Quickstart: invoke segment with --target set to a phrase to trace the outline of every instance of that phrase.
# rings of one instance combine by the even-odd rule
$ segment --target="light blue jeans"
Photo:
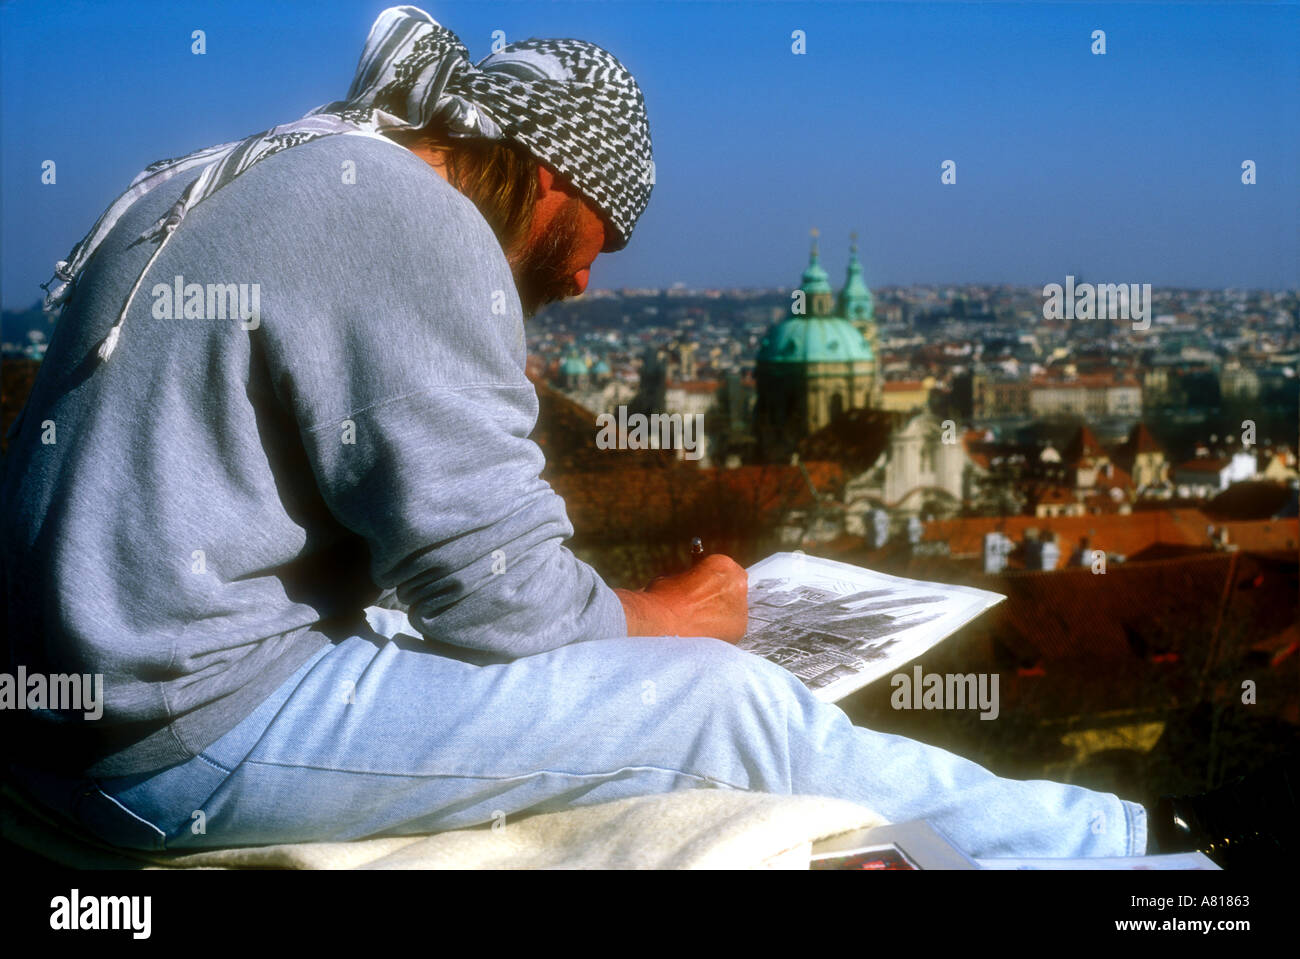
[[[940,748],[854,726],[839,707],[821,702],[786,670],[713,638],[613,638],[578,643],[506,663],[417,639],[400,612],[371,608],[366,615],[373,630],[322,649],[240,724],[191,761],[139,777],[73,781],[18,770],[20,784],[111,843],[131,848],[159,850],[351,839],[458,829],[532,813],[686,788],[728,788],[786,794],[817,794],[855,801],[896,822],[926,818],[972,857],[1140,856],[1146,849],[1146,813],[1142,806],[1107,794],[1054,782],[1008,780]]]

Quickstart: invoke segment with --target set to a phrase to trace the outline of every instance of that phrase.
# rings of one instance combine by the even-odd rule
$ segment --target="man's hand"
[[[687,572],[658,579],[643,591],[615,590],[624,608],[630,636],[670,635],[715,637],[733,643],[743,637],[747,623],[747,575],[744,569],[724,554],[708,555]]]

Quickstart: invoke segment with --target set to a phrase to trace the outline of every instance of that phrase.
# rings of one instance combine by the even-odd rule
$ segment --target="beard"
[[[576,295],[580,292],[570,270],[580,238],[581,228],[581,201],[572,196],[558,212],[543,236],[529,246],[526,241],[523,250],[508,257],[525,319],[531,318],[545,305]]]

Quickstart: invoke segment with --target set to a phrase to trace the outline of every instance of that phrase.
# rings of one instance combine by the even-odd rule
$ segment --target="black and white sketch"
[[[749,568],[749,617],[746,634],[738,645],[788,669],[821,698],[833,703],[915,658],[1004,597],[999,594],[971,588],[905,579],[798,553],[777,553]]]

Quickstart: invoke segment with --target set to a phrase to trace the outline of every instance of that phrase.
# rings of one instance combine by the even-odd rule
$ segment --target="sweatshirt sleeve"
[[[523,321],[509,266],[494,235],[473,206],[414,156],[397,147],[366,153],[381,170],[370,170],[374,186],[353,192],[327,237],[294,236],[312,262],[301,289],[284,290],[295,309],[281,312],[263,297],[263,331],[274,390],[296,418],[317,486],[335,519],[369,545],[371,577],[380,589],[395,588],[414,626],[431,639],[510,657],[527,656],[586,639],[628,635],[622,604],[597,573],[563,546],[573,532],[563,501],[540,476],[545,457],[530,437],[538,412],[536,391],[526,377]]]

